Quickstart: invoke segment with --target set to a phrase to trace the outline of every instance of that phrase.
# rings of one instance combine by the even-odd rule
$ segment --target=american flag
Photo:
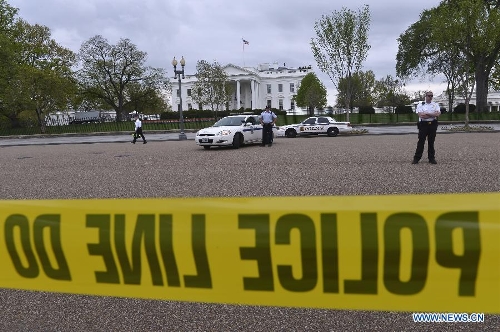
[[[246,40],[242,38],[243,43],[247,45],[249,45],[249,42]]]

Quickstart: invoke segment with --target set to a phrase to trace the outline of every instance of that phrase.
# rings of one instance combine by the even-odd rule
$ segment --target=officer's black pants
[[[146,140],[144,134],[143,136],[142,128],[137,128],[137,129],[134,136],[133,140],[134,144],[138,138],[141,137],[144,143]]]
[[[418,125],[419,132],[418,135],[418,141],[416,151],[414,157],[415,160],[421,160],[426,140],[427,138],[428,144],[428,160],[435,160],[435,150],[434,145],[438,124],[438,120],[433,121],[420,121]]]
[[[272,127],[273,129],[273,124],[271,123],[268,124],[264,123],[263,125],[262,144],[263,145],[268,144],[272,144],[273,140],[273,134]]]

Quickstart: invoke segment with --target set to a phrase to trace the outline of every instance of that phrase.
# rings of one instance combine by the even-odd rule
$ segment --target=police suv
[[[337,122],[334,118],[326,116],[320,116],[318,117],[310,117],[298,124],[287,125],[285,126],[280,126],[277,132],[277,136],[285,136],[289,138],[293,138],[299,135],[312,135],[325,134],[331,137],[335,137],[340,133],[352,131],[352,125],[348,122]]]
[[[230,146],[236,149],[245,144],[254,144],[262,142],[262,132],[263,128],[258,115],[235,115],[225,117],[216,122],[213,126],[202,129],[196,133],[195,141],[197,145],[201,146],[205,149],[209,149],[213,146]],[[273,127],[273,135],[275,132],[277,127]]]

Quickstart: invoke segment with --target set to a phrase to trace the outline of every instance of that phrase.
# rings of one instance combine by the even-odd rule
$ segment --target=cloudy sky
[[[371,20],[369,35],[370,52],[362,70],[373,70],[378,80],[388,75],[395,77],[396,56],[398,47],[397,38],[412,24],[418,20],[422,11],[439,5],[440,0],[353,0],[347,1],[305,0],[41,0],[6,0],[10,5],[19,9],[18,15],[31,24],[41,24],[50,28],[54,39],[62,46],[78,52],[82,43],[96,35],[101,35],[114,45],[120,38],[128,38],[141,50],[148,54],[148,65],[170,69],[172,57],[185,57],[187,73],[194,74],[197,60],[217,61],[224,65],[230,63],[241,66],[256,66],[261,63],[276,63],[290,67],[312,65],[328,90],[328,104],[334,105],[336,91],[330,79],[318,70],[310,48],[311,38],[315,37],[314,24],[323,15],[346,8],[357,11],[365,4],[369,5]],[[439,92],[443,90],[442,79],[425,78],[412,81],[405,87],[408,92],[429,89]],[[242,37],[249,42],[243,49]]]

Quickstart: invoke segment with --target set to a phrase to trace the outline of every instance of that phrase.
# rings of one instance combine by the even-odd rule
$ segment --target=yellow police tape
[[[345,309],[500,313],[500,193],[386,196],[217,198],[115,199],[85,200],[22,200],[0,201],[0,287],[31,290],[183,301]]]

